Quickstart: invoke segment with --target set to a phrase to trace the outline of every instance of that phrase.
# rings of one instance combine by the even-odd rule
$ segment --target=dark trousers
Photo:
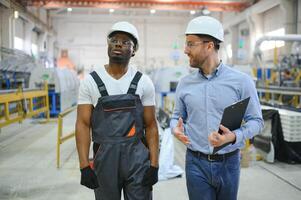
[[[152,193],[149,187],[142,185],[142,180],[150,164],[149,158],[149,154],[148,150],[140,140],[137,142],[130,142],[118,143],[117,139],[113,139],[113,143],[100,144],[100,147],[95,156],[94,164],[96,173],[100,187],[94,190],[96,200],[121,200],[121,193],[122,191],[125,200],[152,200]],[[131,139],[125,139],[130,141]]]

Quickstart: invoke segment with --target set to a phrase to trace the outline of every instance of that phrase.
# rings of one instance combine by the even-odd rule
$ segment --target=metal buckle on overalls
[[[132,84],[131,83],[130,88],[135,89],[137,88],[137,85],[136,84]]]
[[[211,159],[211,154],[209,155],[208,153],[207,157],[208,161],[214,161],[214,159]]]

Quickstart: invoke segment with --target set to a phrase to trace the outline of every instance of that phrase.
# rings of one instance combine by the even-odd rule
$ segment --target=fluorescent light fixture
[[[72,8],[68,7],[70,8],[67,8],[67,11],[70,12],[72,11]]]
[[[195,10],[191,10],[190,13],[192,15],[193,15],[197,12]]]
[[[152,14],[156,13],[156,10],[155,9],[151,9],[150,12]]]
[[[111,8],[110,10],[109,8],[109,12],[112,13],[115,11],[115,10]]]
[[[14,18],[17,19],[19,18],[19,12],[18,11],[14,11]]]

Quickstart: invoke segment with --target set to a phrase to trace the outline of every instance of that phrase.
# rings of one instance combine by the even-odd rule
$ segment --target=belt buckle
[[[208,154],[207,157],[208,161],[214,161],[214,159],[211,159],[211,154]]]

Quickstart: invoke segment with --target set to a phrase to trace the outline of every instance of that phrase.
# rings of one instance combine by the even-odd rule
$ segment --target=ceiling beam
[[[77,7],[107,8],[121,9],[140,8],[146,9],[167,10],[200,10],[205,7],[211,11],[242,11],[253,4],[249,1],[243,1],[239,2],[235,1],[197,1],[181,0],[183,1],[175,0],[71,0],[73,1],[67,0],[21,0],[28,6],[42,7],[46,9],[56,8]]]

